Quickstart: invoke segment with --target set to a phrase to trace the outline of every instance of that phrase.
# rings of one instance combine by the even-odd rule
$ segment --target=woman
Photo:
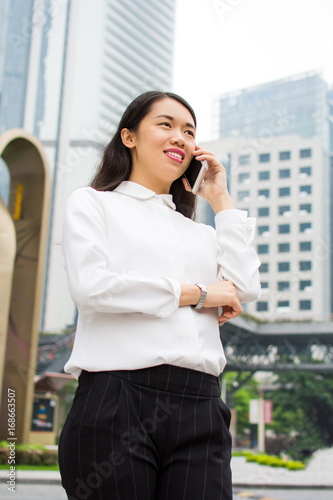
[[[182,98],[174,94],[151,91],[138,96],[125,111],[115,135],[105,150],[101,165],[90,186],[76,190],[69,198],[63,227],[63,249],[70,293],[79,310],[79,318],[73,352],[64,369],[79,379],[79,386],[59,441],[59,459],[63,485],[70,499],[135,500],[228,500],[232,498],[230,463],[231,441],[229,431],[230,411],[220,397],[218,377],[226,364],[218,326],[242,313],[241,303],[255,300],[259,295],[258,257],[250,244],[255,222],[243,211],[236,210],[227,189],[225,170],[213,153],[197,146],[195,138],[196,120],[193,110]],[[207,161],[209,167],[198,194],[209,202],[216,214],[216,229],[193,221],[195,198],[183,176],[193,157]]]

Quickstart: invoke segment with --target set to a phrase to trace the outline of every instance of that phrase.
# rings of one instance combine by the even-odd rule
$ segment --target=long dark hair
[[[115,134],[110,142],[103,150],[102,159],[97,171],[91,181],[90,186],[99,191],[113,191],[121,182],[129,179],[132,168],[131,156],[128,148],[123,143],[121,137],[121,132],[124,127],[133,132],[137,131],[141,121],[150,111],[155,102],[164,98],[170,98],[176,100],[186,108],[191,114],[196,126],[196,117],[194,112],[190,105],[181,97],[176,94],[170,92],[152,91],[148,91],[135,98],[129,105],[123,114]],[[177,210],[185,216],[190,218],[194,218],[195,208],[195,196],[191,193],[185,190],[181,177],[172,183],[170,190]]]

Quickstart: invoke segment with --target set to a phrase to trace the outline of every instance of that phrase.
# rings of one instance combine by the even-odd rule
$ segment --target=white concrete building
[[[231,194],[235,202],[236,208],[247,210],[249,215],[257,218],[257,230],[254,243],[262,263],[260,270],[262,289],[261,297],[258,301],[245,306],[245,311],[262,319],[272,321],[283,319],[325,321],[330,317],[330,262],[331,258],[330,225],[329,163],[327,152],[323,148],[319,138],[307,139],[295,135],[272,137],[257,150],[255,143],[242,138],[219,139],[203,145],[215,152],[227,168]]]

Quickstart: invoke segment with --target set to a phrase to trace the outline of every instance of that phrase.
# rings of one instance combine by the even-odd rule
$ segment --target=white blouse
[[[226,362],[219,332],[217,308],[203,308],[195,311],[191,306],[179,307],[181,284],[212,283],[222,278],[230,280],[235,284],[241,303],[256,300],[260,293],[259,269],[260,261],[251,244],[255,229],[255,219],[247,217],[247,212],[234,209],[221,211],[216,216],[216,230],[208,225],[195,222],[176,211],[170,194],[159,195],[136,183],[124,181],[113,191],[97,191],[90,187],[79,188],[71,194],[67,202],[63,228],[62,246],[69,291],[78,309],[78,323],[73,350],[64,370],[78,378],[82,369],[89,371],[126,370],[144,368],[165,363],[198,370],[218,376],[224,369]]]

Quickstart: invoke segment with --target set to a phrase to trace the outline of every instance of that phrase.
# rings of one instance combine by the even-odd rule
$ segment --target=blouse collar
[[[173,198],[171,194],[162,194],[158,195],[153,191],[141,185],[131,181],[123,181],[114,191],[118,192],[131,197],[142,200],[146,200],[154,198],[156,199],[160,199],[173,210],[176,210],[176,206],[173,201]]]

